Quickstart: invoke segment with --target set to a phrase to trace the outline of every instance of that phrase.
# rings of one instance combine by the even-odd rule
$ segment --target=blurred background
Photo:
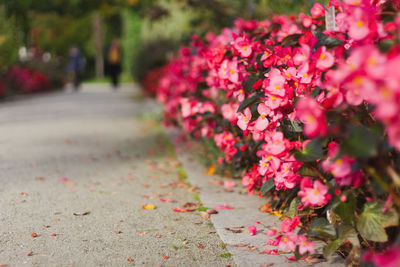
[[[85,82],[99,82],[106,81],[105,74],[106,51],[116,37],[120,40],[121,48],[122,81],[142,82],[147,72],[163,65],[165,61],[179,46],[188,42],[192,34],[202,35],[209,31],[218,32],[221,28],[230,26],[235,18],[256,19],[264,19],[273,14],[307,12],[315,1],[307,0],[0,0],[0,96],[6,96],[18,93],[27,93],[60,88],[68,81],[68,66],[72,47],[77,47],[83,60],[81,78]]]

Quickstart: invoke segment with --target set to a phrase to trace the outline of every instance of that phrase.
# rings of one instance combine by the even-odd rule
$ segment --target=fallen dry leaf
[[[119,231],[115,231],[116,234],[121,234],[122,232],[118,230]]]
[[[138,235],[141,236],[146,235],[148,233],[146,232],[139,232]]]
[[[162,258],[164,259],[168,259],[170,258],[166,255],[163,255]]]
[[[39,181],[43,181],[47,180],[47,178],[43,177],[35,177],[35,180]]]
[[[77,213],[73,213],[73,215],[78,216],[83,216],[88,215],[92,212],[88,211],[84,211],[86,212]]]
[[[160,234],[156,234],[155,237],[157,238],[161,238],[164,237]]]
[[[210,214],[206,212],[200,212],[200,216],[205,219],[209,219],[210,218]]]
[[[147,184],[142,184],[142,187],[147,188],[149,188],[149,185]]]
[[[188,244],[188,240],[184,240],[183,243],[184,245]]]
[[[31,251],[26,255],[29,256],[33,256],[34,254],[35,253]]]
[[[249,245],[247,244],[242,243],[233,245],[235,247],[246,247]]]
[[[127,261],[129,262],[133,262],[133,259],[132,258],[128,258]]]
[[[34,232],[29,235],[34,238],[38,236],[37,233]]]
[[[23,196],[28,196],[28,193],[24,192],[19,193]]]
[[[199,242],[198,247],[199,249],[203,249],[204,247],[204,245],[200,243]]]

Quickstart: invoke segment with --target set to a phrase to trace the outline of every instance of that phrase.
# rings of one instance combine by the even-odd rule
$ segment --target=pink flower
[[[237,105],[233,104],[225,104],[221,106],[221,112],[224,118],[227,119],[232,122],[233,121],[237,118],[236,115]]]
[[[387,251],[379,253],[374,254],[372,251],[368,251],[367,253],[363,255],[363,261],[368,261],[372,260],[373,263],[378,267],[396,267],[400,266],[400,247],[398,246],[391,246]]]
[[[286,150],[283,134],[282,132],[275,132],[270,136],[265,138],[265,140],[267,143],[265,147],[264,148],[265,151],[272,155],[277,156],[279,155]]]
[[[236,186],[236,183],[234,181],[230,180],[228,181],[224,181],[224,187],[227,188],[232,188]]]
[[[241,130],[242,129],[243,131],[247,130],[248,124],[249,124],[252,117],[252,116],[251,112],[249,108],[246,108],[244,111],[244,115],[243,113],[239,113],[238,116],[238,120],[237,124]]]
[[[333,65],[335,61],[334,57],[331,53],[326,51],[326,47],[324,45],[321,49],[316,65],[316,68],[320,70],[326,70],[333,66]]]
[[[328,158],[322,163],[322,167],[326,172],[330,172],[334,177],[341,178],[348,176],[351,172],[352,166],[353,161],[354,163],[354,159],[349,158],[345,156],[339,157],[341,158],[336,158],[337,153],[339,153],[339,149],[340,149],[339,145],[335,142],[331,142],[328,146]]]
[[[306,237],[302,235],[298,235],[297,240],[297,244],[299,247],[299,253],[302,255],[308,252],[310,253],[314,253],[315,251],[314,246],[315,248],[315,244],[314,244],[310,241],[308,241]]]
[[[267,118],[271,111],[264,103],[260,103],[258,106],[257,110],[260,115],[258,119],[256,121],[255,126],[254,126],[256,130],[261,131],[265,130],[268,126],[269,122]]]
[[[279,239],[279,249],[282,250],[288,250],[293,251],[296,249],[297,235],[293,234],[288,234],[281,236]]]
[[[318,17],[323,16],[325,15],[325,11],[323,6],[319,3],[315,3],[312,8],[311,11],[312,16],[314,17]]]
[[[281,73],[278,69],[274,69],[270,71],[269,75],[270,81],[269,85],[266,89],[266,91],[273,95],[281,96],[282,97],[285,95],[286,91],[284,87],[286,79],[281,75]]]
[[[355,40],[361,40],[365,38],[369,33],[370,32],[369,27],[368,21],[365,19],[368,18],[368,17],[361,8],[356,8],[353,12],[349,18],[351,18],[349,21],[350,26],[349,31],[349,36]]]
[[[252,225],[248,227],[249,234],[252,236],[254,236],[256,234],[257,230],[258,229],[254,226]]]
[[[245,36],[240,36],[242,37],[237,37],[234,42],[234,46],[236,50],[240,53],[241,57],[245,58],[250,56],[252,53],[252,45],[249,41]]]
[[[305,125],[304,132],[307,137],[312,138],[319,136],[325,136],[327,133],[327,126],[324,113],[322,109],[318,103],[313,99],[308,97],[304,97],[297,102],[296,109],[296,115]]]
[[[296,227],[300,224],[300,218],[297,216],[296,216],[291,219],[287,219],[283,221],[280,228],[281,232],[287,233],[289,232],[293,232]]]
[[[308,178],[303,178],[300,185],[301,190],[298,194],[301,198],[301,200],[305,206],[322,206],[326,205],[331,197],[328,193],[328,190],[326,186],[319,181],[317,179],[313,184],[312,181]]]
[[[271,237],[276,235],[277,231],[276,229],[273,229],[269,230],[266,232],[267,236]]]

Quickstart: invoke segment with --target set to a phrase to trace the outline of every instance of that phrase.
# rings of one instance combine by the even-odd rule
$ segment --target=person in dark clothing
[[[69,61],[67,69],[71,83],[72,83],[75,90],[79,90],[78,89],[80,85],[83,72],[86,64],[86,60],[77,46],[72,46],[69,52]]]
[[[122,70],[121,62],[122,60],[120,43],[118,39],[116,37],[112,42],[110,47],[108,51],[107,58],[108,72],[111,78],[113,88],[115,89],[118,88],[119,84],[119,76]]]

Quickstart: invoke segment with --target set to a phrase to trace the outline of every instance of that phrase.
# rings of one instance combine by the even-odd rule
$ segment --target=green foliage
[[[273,178],[271,178],[268,180],[262,185],[261,190],[261,195],[265,195],[266,194],[275,187],[273,180]]]
[[[309,142],[306,146],[303,151],[302,151],[295,153],[295,158],[300,161],[305,162],[312,162],[322,157],[323,156],[323,152],[322,148],[321,141],[320,139],[313,139],[313,140]]]
[[[336,234],[335,230],[332,225],[332,224],[329,223],[327,219],[323,218],[319,218],[315,220],[314,220],[308,233],[309,237],[325,238],[329,240],[334,239]]]
[[[364,205],[363,211],[358,220],[357,224],[357,228],[360,233],[365,239],[377,242],[384,242],[388,241],[388,237],[385,228],[392,226],[397,226],[399,222],[399,217],[396,211],[390,210],[387,212],[383,212],[383,204],[376,202],[371,202]]]
[[[0,8],[0,68],[9,67],[17,61],[18,51],[19,47],[21,46],[22,42],[18,35],[18,28],[11,21],[6,18],[4,8]]]

